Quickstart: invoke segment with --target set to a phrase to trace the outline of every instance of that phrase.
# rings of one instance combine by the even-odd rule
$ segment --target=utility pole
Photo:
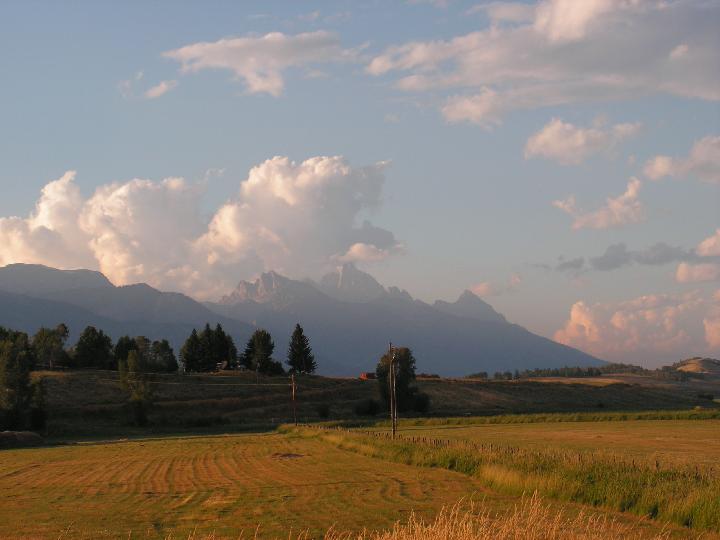
[[[390,411],[392,435],[393,441],[396,437],[397,425],[397,406],[396,383],[396,354],[395,349],[390,342],[389,350],[390,356],[388,379],[389,383]]]
[[[294,423],[297,427],[298,422],[297,421],[296,396],[296,391],[295,374],[293,373],[291,374],[292,396],[292,405],[293,411]]]

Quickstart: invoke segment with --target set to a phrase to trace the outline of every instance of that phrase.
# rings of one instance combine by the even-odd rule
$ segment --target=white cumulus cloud
[[[0,265],[21,262],[50,265],[55,264],[68,268],[75,268],[93,265],[94,261],[88,249],[89,239],[78,224],[78,216],[83,207],[83,200],[79,189],[74,183],[76,171],[68,171],[60,178],[50,182],[44,187],[34,210],[27,218],[17,217],[0,217]]]
[[[290,68],[305,68],[318,64],[354,60],[356,52],[342,48],[337,34],[325,31],[316,31],[291,35],[275,32],[259,36],[251,36],[223,39],[213,42],[200,42],[187,45],[177,49],[165,52],[163,56],[180,62],[182,73],[192,73],[207,69],[222,69],[232,71],[236,77],[244,82],[248,93],[266,93],[276,97],[283,93],[284,85],[284,72]]]
[[[391,249],[381,249],[374,245],[361,242],[357,242],[350,247],[347,252],[336,258],[341,262],[376,262],[381,261],[389,257],[391,253]]]
[[[608,151],[625,139],[637,134],[641,127],[640,123],[627,123],[617,124],[606,129],[601,127],[583,128],[564,122],[560,119],[554,118],[539,131],[531,136],[526,143],[525,152],[525,158],[540,157],[552,160],[564,165],[575,165],[581,163],[594,154]]]
[[[720,184],[720,136],[707,136],[694,143],[689,155],[685,158],[675,158],[664,155],[658,155],[647,161],[644,167],[644,175],[655,181],[667,176],[678,177],[694,176],[704,182]]]
[[[588,228],[593,229],[604,229],[633,223],[641,221],[644,216],[643,206],[638,199],[641,182],[636,178],[632,178],[627,185],[626,191],[617,197],[607,197],[605,206],[593,211],[586,212],[578,208],[574,196],[570,196],[566,199],[553,201],[553,205],[575,218],[571,228],[576,229]]]
[[[510,111],[571,104],[638,98],[644,96],[663,94],[714,101],[720,99],[720,40],[716,22],[720,12],[718,2],[663,2],[651,0],[548,0],[535,4],[531,21],[529,9],[516,10],[516,20],[527,19],[519,24],[500,25],[443,40],[414,41],[388,47],[368,64],[367,72],[376,76],[395,76],[395,86],[403,91],[438,93],[450,93],[440,107],[449,122],[470,122],[489,127],[498,123]],[[512,13],[505,8],[505,17]]]
[[[250,264],[262,262],[263,269],[273,269],[285,273],[305,275],[318,273],[330,261],[345,256],[374,254],[397,247],[392,234],[367,222],[358,223],[359,213],[378,206],[384,177],[385,163],[354,169],[341,157],[331,157],[315,157],[299,163],[284,157],[275,157],[253,168],[241,188],[238,198],[223,205],[211,220],[207,233],[195,243],[197,248],[206,252],[209,264],[245,263]]]
[[[599,303],[576,302],[571,308],[569,318],[563,327],[555,333],[554,340],[609,360],[632,363],[646,362],[658,365],[697,354],[708,354],[719,351],[720,343],[717,333],[717,313],[719,294],[709,298],[697,291],[677,295],[669,294],[646,295],[627,301]]]
[[[241,279],[249,278],[262,271],[275,270],[296,278],[315,277],[337,263],[340,258],[371,261],[399,252],[401,248],[391,232],[371,224],[364,215],[380,205],[386,162],[364,167],[352,167],[343,157],[315,157],[299,163],[284,157],[274,157],[251,169],[247,178],[239,183],[238,195],[217,209],[209,219],[203,217],[200,205],[205,183],[192,183],[180,178],[168,178],[159,182],[137,179],[100,186],[90,198],[83,198],[74,182],[75,172],[71,171],[45,186],[35,209],[28,217],[0,217],[0,265],[15,263],[37,263],[62,268],[89,268],[101,270],[116,284],[143,282],[168,290],[178,290],[203,298],[212,298],[225,293]]]
[[[720,228],[718,228],[713,235],[705,239],[698,245],[696,249],[696,253],[700,256],[708,257],[709,256],[720,256]]]
[[[720,279],[720,264],[710,263],[700,263],[696,264],[688,263],[680,263],[676,271],[676,280],[681,283],[702,282],[716,281],[716,280]]]

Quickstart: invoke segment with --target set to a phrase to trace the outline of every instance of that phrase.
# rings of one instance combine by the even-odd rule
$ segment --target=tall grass
[[[631,540],[638,539],[663,540],[670,537],[669,532],[654,533],[617,522],[604,516],[581,512],[570,518],[563,511],[554,510],[537,496],[528,498],[524,497],[512,510],[495,517],[488,512],[476,511],[473,505],[459,503],[449,508],[443,508],[433,520],[426,521],[412,514],[406,523],[397,522],[391,530],[370,532],[342,532],[332,529],[323,536],[324,540]],[[305,532],[294,534],[290,532],[287,540],[309,540],[314,537]],[[262,535],[260,530],[240,537],[240,540],[261,539]],[[220,540],[215,535],[204,536],[202,540]],[[188,540],[201,540],[192,535]]]
[[[514,414],[485,416],[458,417],[418,418],[403,419],[399,423],[404,426],[430,426],[461,425],[535,423],[573,422],[627,421],[632,420],[699,420],[720,419],[720,408],[706,409],[622,412],[589,412],[565,413]],[[372,424],[379,427],[389,426],[389,421],[383,421]],[[335,425],[341,425],[338,421]]]
[[[319,437],[341,448],[369,456],[417,466],[439,467],[473,476],[497,491],[514,495],[537,492],[542,496],[562,501],[570,501],[670,522],[697,530],[720,532],[720,477],[712,467],[660,462],[648,459],[630,459],[609,453],[580,451],[558,448],[539,449],[521,448],[508,445],[489,444],[421,438],[390,440],[383,434],[309,428],[299,428],[294,432],[301,435]]]

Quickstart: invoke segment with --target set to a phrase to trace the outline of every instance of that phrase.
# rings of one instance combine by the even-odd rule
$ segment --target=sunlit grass
[[[365,455],[397,462],[427,467],[438,467],[470,475],[496,491],[514,495],[537,491],[542,496],[563,501],[570,501],[670,522],[693,529],[720,532],[720,479],[714,467],[674,461],[662,463],[650,458],[631,458],[604,452],[579,451],[560,447],[544,448],[530,448],[499,444],[483,444],[459,440],[444,440],[424,437],[392,441],[383,433],[369,433],[301,428],[301,432],[310,437],[318,437],[342,448]]]

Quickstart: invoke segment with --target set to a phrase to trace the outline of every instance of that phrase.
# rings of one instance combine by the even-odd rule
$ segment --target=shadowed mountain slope
[[[434,372],[444,375],[461,375],[481,371],[501,371],[539,367],[584,366],[600,364],[599,360],[582,352],[536,335],[517,325],[509,323],[489,305],[466,290],[455,303],[436,302],[433,306],[411,298],[409,294],[396,288],[385,289],[370,276],[346,264],[339,272],[323,278],[320,285],[288,279],[273,272],[264,274],[254,282],[242,281],[237,288],[218,303],[205,304],[224,316],[250,322],[271,331],[279,348],[276,357],[283,358],[285,343],[295,323],[300,322],[310,338],[322,373],[348,375],[372,369],[390,341],[413,348],[419,371]],[[354,279],[342,281],[349,271]],[[358,299],[344,302],[337,297]]]
[[[193,328],[220,323],[240,344],[252,333],[251,326],[237,320],[223,317],[183,294],[161,292],[145,284],[116,287],[100,273],[88,271],[63,271],[35,265],[11,265],[0,269],[0,325],[33,333],[41,326],[53,327],[63,321],[71,330],[70,343],[75,341],[85,326],[92,325],[103,329],[115,339],[121,335],[144,335],[152,339],[167,338],[177,351]]]

